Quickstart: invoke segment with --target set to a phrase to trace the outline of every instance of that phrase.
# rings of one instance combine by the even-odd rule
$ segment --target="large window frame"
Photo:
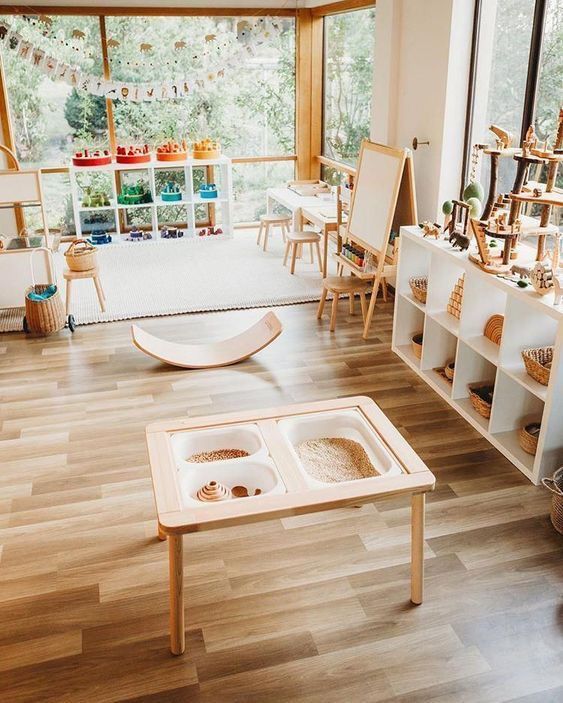
[[[544,39],[548,0],[535,0],[529,52],[522,116],[520,128],[519,143],[524,139],[527,129],[535,120],[536,107],[540,77],[541,61]],[[475,0],[469,79],[464,138],[464,147],[460,188],[460,194],[462,193],[468,178],[472,145],[475,110],[475,96],[477,72],[479,53],[479,42],[482,29],[482,12],[484,0]]]
[[[192,8],[170,7],[157,8],[143,7],[94,7],[49,6],[39,8],[47,15],[82,16],[97,17],[99,24],[104,77],[111,80],[111,67],[107,43],[106,19],[113,16],[148,17],[168,16],[189,17],[207,16],[216,17],[273,16],[294,18],[296,22],[296,78],[295,151],[291,154],[272,154],[256,156],[238,155],[232,158],[232,164],[270,163],[288,161],[295,163],[298,178],[308,178],[308,173],[304,175],[304,164],[299,160],[297,147],[300,128],[298,120],[300,115],[302,120],[308,117],[299,106],[300,98],[303,94],[300,88],[304,73],[297,59],[307,48],[303,46],[304,37],[300,29],[301,20],[306,11],[278,8],[271,8],[262,10],[231,8]],[[0,120],[1,130],[0,137],[5,145],[15,153],[15,142],[10,112],[8,90],[0,54]],[[115,120],[112,100],[108,98],[106,102],[108,125],[109,146],[114,153],[117,145]],[[31,8],[0,5],[0,15],[14,15],[29,14]],[[68,174],[68,166],[62,165],[41,168],[43,174]],[[26,225],[20,212],[16,210],[16,224],[19,231]],[[251,223],[236,223],[240,227]]]
[[[40,8],[42,12],[52,15],[83,16],[97,17],[100,24],[104,76],[109,79],[112,75],[108,53],[106,30],[106,18],[113,16],[238,16],[274,16],[295,18],[296,26],[295,129],[295,150],[294,154],[253,156],[238,155],[232,158],[233,164],[268,163],[290,161],[295,164],[295,176],[299,179],[316,179],[320,177],[322,164],[345,174],[355,173],[355,168],[322,156],[322,143],[324,46],[324,18],[329,15],[376,6],[375,0],[341,0],[340,2],[302,9],[268,8],[263,10],[218,7],[192,8],[168,7],[157,8],[143,7],[88,7],[52,6]],[[7,90],[0,56],[0,109],[1,137],[4,144],[14,151],[15,143],[11,123]],[[107,107],[109,140],[112,150],[117,145],[112,101],[108,99],[106,103]],[[0,14],[7,15],[25,14],[30,12],[30,8],[0,5]],[[62,165],[41,169],[46,174],[68,174],[68,167]],[[237,223],[240,227],[255,223]]]

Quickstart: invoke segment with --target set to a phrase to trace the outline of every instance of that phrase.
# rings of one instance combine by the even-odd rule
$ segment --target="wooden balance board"
[[[135,325],[131,326],[132,339],[134,344],[139,350],[156,359],[168,364],[184,368],[212,368],[230,365],[240,362],[256,354],[274,341],[282,332],[282,325],[276,314],[270,311],[252,326],[236,336],[213,343],[201,344],[183,344],[164,340],[153,335]]]
[[[179,655],[185,650],[183,587],[183,534],[188,533],[356,505],[390,495],[411,494],[411,602],[421,604],[423,596],[423,565],[425,493],[434,489],[435,478],[396,428],[369,397],[354,397],[197,418],[183,418],[153,423],[146,430],[147,442],[158,521],[159,538],[168,540],[170,566],[171,652]],[[347,439],[359,444],[371,463],[373,471],[365,477],[328,482],[315,477],[298,449],[302,443],[326,438]],[[214,488],[219,484],[233,492],[231,500],[201,501],[202,486]],[[237,458],[196,463],[203,453],[216,455],[222,451],[237,452]],[[248,497],[240,497],[234,486],[249,488]],[[338,468],[331,457],[328,461],[332,468]]]

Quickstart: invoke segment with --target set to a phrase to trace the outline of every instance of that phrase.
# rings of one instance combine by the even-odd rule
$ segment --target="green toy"
[[[476,197],[471,197],[465,201],[470,208],[469,212],[471,219],[478,219],[481,213],[482,209],[482,205],[480,200]]]
[[[453,209],[453,203],[451,200],[447,200],[443,203],[442,208],[442,213],[445,215],[449,215],[452,213]]]
[[[471,181],[465,188],[463,192],[463,198],[465,202],[469,202],[469,200],[473,198],[477,198],[481,202],[483,202],[485,196],[483,186],[477,181]]]
[[[102,191],[96,190],[89,186],[84,189],[84,193],[82,201],[82,207],[89,207],[93,208],[109,206],[110,202],[108,196]]]
[[[121,192],[117,197],[118,203],[124,205],[134,205],[148,203],[152,203],[152,197],[150,191],[146,189],[145,185],[141,182],[130,185],[123,184]]]

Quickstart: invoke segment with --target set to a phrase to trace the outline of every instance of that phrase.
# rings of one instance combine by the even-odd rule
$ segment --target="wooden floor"
[[[93,703],[115,701],[142,703],[359,703],[379,701],[410,703],[563,702],[563,542],[548,522],[548,493],[532,485],[390,352],[392,306],[380,304],[370,341],[362,342],[360,318],[340,318],[335,336],[328,333],[328,320],[317,324],[312,304],[279,309],[285,329],[280,339],[254,359],[236,367],[212,371],[185,371],[161,366],[131,346],[128,323],[102,324],[31,341],[18,334],[0,336],[0,700],[7,703]],[[418,608],[408,604],[409,513],[407,497],[367,506],[193,535],[185,538],[187,654],[176,659],[168,653],[167,546],[158,541],[144,439],[147,422],[186,413],[194,415],[362,393],[374,398],[437,475],[437,489],[428,501],[426,602]],[[263,311],[246,311],[148,320],[145,327],[177,341],[214,338],[238,331]]]

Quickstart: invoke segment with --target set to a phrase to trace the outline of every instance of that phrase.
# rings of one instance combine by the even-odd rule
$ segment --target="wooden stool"
[[[280,215],[272,214],[268,214],[260,216],[260,225],[257,240],[257,245],[259,245],[263,234],[264,236],[263,247],[263,251],[267,251],[267,245],[270,228],[279,227],[282,234],[283,240],[285,243],[287,234],[289,234],[290,228],[291,218]]]
[[[363,320],[365,324],[367,312],[367,304],[365,294],[370,282],[365,280],[359,279],[353,276],[345,277],[328,277],[323,280],[323,290],[317,313],[317,318],[321,320],[327,296],[330,291],[333,295],[333,300],[330,321],[330,332],[335,331],[337,311],[339,296],[345,294],[349,295],[349,311],[352,316],[354,313],[354,294],[359,292]]]
[[[315,245],[319,269],[322,273],[323,269],[320,249],[319,244],[321,238],[320,235],[312,231],[302,231],[298,232],[287,233],[285,253],[283,264],[285,267],[291,248],[291,262],[290,273],[294,275],[296,259],[303,245],[308,243],[310,251],[310,262],[313,263],[313,245]]]
[[[64,269],[63,276],[66,282],[66,315],[69,315],[70,311],[71,295],[71,285],[74,280],[91,278],[93,280],[102,313],[105,312],[105,296],[99,278],[99,272],[97,267],[89,270],[78,272],[68,269]]]

